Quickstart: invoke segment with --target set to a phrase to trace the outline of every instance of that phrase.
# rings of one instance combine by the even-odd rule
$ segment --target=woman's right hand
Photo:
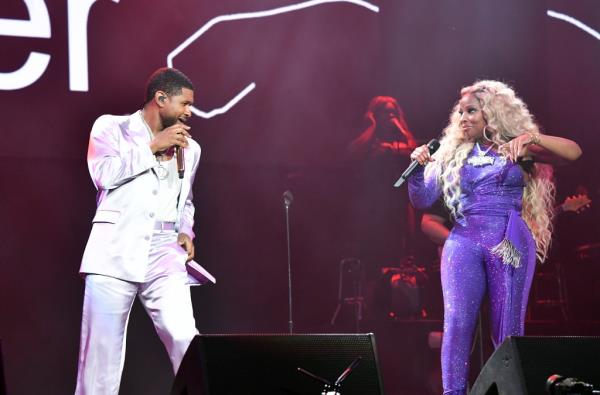
[[[373,112],[368,112],[366,115],[366,117],[369,121],[372,126],[376,126],[376,120]]]
[[[415,160],[421,165],[425,165],[430,162],[433,162],[434,160],[430,155],[428,146],[427,145],[423,145],[418,147],[412,152],[410,156],[411,160]]]

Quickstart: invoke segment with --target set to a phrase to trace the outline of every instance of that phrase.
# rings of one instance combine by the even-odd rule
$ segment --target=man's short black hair
[[[194,90],[193,84],[189,78],[180,71],[174,68],[163,67],[156,70],[149,78],[146,84],[146,89],[145,104],[151,101],[157,91],[163,91],[169,96],[182,94],[182,88]]]

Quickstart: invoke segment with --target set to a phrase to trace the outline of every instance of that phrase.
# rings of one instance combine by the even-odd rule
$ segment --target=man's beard
[[[178,122],[178,118],[173,116],[165,116],[161,115],[160,118],[161,118],[161,122],[163,126],[163,128],[167,128],[177,123]]]

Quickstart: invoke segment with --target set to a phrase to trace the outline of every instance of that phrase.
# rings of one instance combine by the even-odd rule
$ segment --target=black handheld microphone
[[[393,186],[395,187],[399,187],[405,182],[407,178],[411,176],[415,169],[421,165],[414,159]],[[440,145],[439,141],[436,139],[431,139],[427,145],[429,151],[430,156],[437,151]]]
[[[402,131],[403,129],[399,121],[399,120],[395,117],[391,119],[391,122],[395,125],[398,130],[398,131]]]
[[[179,177],[181,180],[183,178],[185,170],[184,150],[181,146],[176,146],[175,149],[176,159],[177,165],[177,169]]]

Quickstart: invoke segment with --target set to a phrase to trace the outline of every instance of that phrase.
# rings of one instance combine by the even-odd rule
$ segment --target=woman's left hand
[[[529,153],[529,149],[528,147],[531,143],[531,138],[528,133],[523,133],[513,139],[507,143],[503,144],[499,146],[498,151],[506,156],[510,161],[516,162],[520,158],[527,156]]]

